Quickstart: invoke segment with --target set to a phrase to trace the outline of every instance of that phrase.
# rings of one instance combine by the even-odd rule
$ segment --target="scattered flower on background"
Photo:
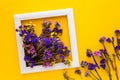
[[[97,51],[94,51],[94,53],[92,53],[92,50],[88,49],[87,48],[86,55],[88,58],[93,58],[93,59],[95,63],[93,63],[86,61],[82,60],[84,61],[81,61],[81,64],[80,64],[82,68],[85,68],[86,70],[84,74],[85,77],[89,77],[93,79],[94,80],[103,80],[99,73],[99,68],[97,71],[96,67],[99,66],[100,66],[100,68],[107,72],[109,79],[109,80],[113,80],[112,74],[111,71],[112,70],[114,71],[116,76],[116,80],[119,80],[118,70],[116,61],[116,57],[120,62],[120,52],[119,54],[120,48],[120,30],[115,30],[116,39],[116,41],[114,37],[108,38],[107,38],[104,36],[99,39],[99,41],[102,45],[103,47],[104,48]],[[106,43],[112,44],[114,52],[111,52],[111,53],[106,50],[108,50],[107,48],[109,47],[106,47]],[[95,57],[99,59],[96,60],[99,60],[99,64],[98,61],[96,61]],[[96,72],[96,74],[93,73]]]
[[[84,68],[88,66],[88,62],[86,61],[82,61],[80,65],[81,65],[82,68]]]
[[[97,52],[95,52],[93,56],[93,54],[91,50],[89,49],[87,49],[86,53],[87,57],[92,57],[96,65],[97,68],[98,66],[98,70],[100,68],[94,56],[95,55],[99,55],[98,54]]]
[[[75,74],[78,74],[81,78],[82,80],[81,71],[80,69],[76,69],[75,72]]]

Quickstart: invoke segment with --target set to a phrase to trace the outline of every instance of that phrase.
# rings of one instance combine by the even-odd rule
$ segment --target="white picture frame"
[[[21,21],[24,20],[34,19],[43,18],[52,17],[63,16],[67,16],[68,23],[68,27],[70,40],[71,49],[72,57],[72,62],[71,66],[68,66],[62,63],[57,63],[52,67],[47,67],[47,68],[40,66],[42,65],[38,66],[33,67],[35,68],[27,67],[26,66],[26,62],[24,60],[24,48],[22,47],[23,43],[21,38],[17,32],[16,34],[18,49],[18,54],[20,66],[20,72],[23,74],[28,73],[39,72],[53,70],[61,69],[70,68],[79,67],[78,51],[77,47],[76,36],[75,26],[74,22],[73,9],[69,8],[67,9],[55,10],[40,12],[27,13],[23,14],[18,14],[14,15],[14,17],[15,29],[19,29],[17,28],[21,25]]]

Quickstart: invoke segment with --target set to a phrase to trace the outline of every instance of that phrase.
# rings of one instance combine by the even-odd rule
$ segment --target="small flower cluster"
[[[115,42],[115,38],[114,37],[108,38],[107,38],[104,36],[99,39],[99,42],[102,44],[103,48],[104,49],[100,49],[96,51],[92,52],[92,50],[88,49],[86,51],[86,56],[89,58],[93,59],[93,62],[95,63],[93,63],[86,61],[82,61],[81,63],[81,67],[86,69],[86,72],[84,74],[85,77],[89,76],[90,77],[94,80],[102,80],[102,78],[98,71],[100,69],[102,69],[107,72],[108,76],[109,76],[109,80],[110,80],[114,79],[112,77],[111,69],[112,70],[114,71],[116,76],[116,80],[119,80],[118,69],[117,71],[116,57],[120,62],[120,52],[119,54],[120,48],[120,30],[115,30],[116,38],[116,42]],[[106,44],[112,44],[112,45],[114,52],[110,52],[112,53],[108,52],[108,50]],[[75,74],[77,72],[78,75],[80,71],[79,72],[79,68],[78,70],[75,70]],[[96,74],[95,74],[92,72],[96,72]],[[114,44],[116,43],[117,41],[117,44]],[[98,58],[97,60],[95,59]],[[99,59],[99,63],[98,61]]]
[[[36,34],[34,29],[35,25],[31,23],[19,26],[19,28],[15,30],[17,31],[15,32],[19,32],[19,36],[22,38],[24,51],[25,51],[25,55],[24,59],[26,62],[26,66],[29,67],[29,66],[33,68],[34,66],[39,65],[43,65],[45,67],[52,66],[56,63],[63,62],[61,63],[67,64],[71,62],[66,58],[70,55],[70,51],[67,46],[65,46],[63,42],[60,40],[60,36],[62,36],[63,30],[64,29],[61,29],[60,25],[57,21],[55,24],[54,28],[52,30],[51,27],[52,22],[43,21],[42,25],[41,29],[42,27],[42,32],[38,37]]]

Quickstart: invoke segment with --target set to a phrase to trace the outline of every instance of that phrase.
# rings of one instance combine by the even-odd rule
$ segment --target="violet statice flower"
[[[43,61],[44,59],[45,61],[51,58],[52,56],[52,52],[49,50],[45,50],[44,53]]]
[[[106,68],[105,59],[102,59],[100,62],[100,68],[101,66],[104,70]]]
[[[81,65],[82,68],[84,68],[88,66],[88,62],[86,61],[82,61],[80,65]]]
[[[107,42],[111,43],[113,41],[109,38],[107,38],[106,41]]]
[[[64,55],[60,55],[60,57],[63,61],[65,58],[65,56]]]
[[[57,22],[56,22],[55,26],[59,27],[61,25]]]
[[[49,38],[42,38],[42,41],[45,42],[46,46],[49,46],[51,43]]]
[[[120,35],[120,30],[115,30],[115,32],[116,36]]]
[[[100,64],[104,64],[105,63],[105,59],[102,59],[100,62]]]
[[[37,44],[39,42],[39,38],[34,34],[26,33],[26,36],[24,38],[24,42]]]
[[[96,64],[90,63],[88,65],[88,70],[96,70],[94,69],[98,66]]]
[[[62,52],[62,48],[59,47],[57,50],[57,54],[63,53]]]
[[[81,74],[81,72],[78,68],[76,71],[75,69],[75,74]]]
[[[86,55],[87,57],[91,57],[92,55],[92,51],[88,49],[87,50]]]
[[[120,46],[116,46],[115,49],[116,50],[120,50]]]
[[[30,62],[30,66],[32,69],[35,65],[35,64],[34,60],[31,60]]]
[[[16,32],[20,31],[18,30],[20,29],[16,29]]]
[[[100,43],[104,43],[106,39],[106,37],[104,36],[100,38],[99,41]]]
[[[87,70],[84,74],[85,77],[89,76],[89,74]]]
[[[31,61],[30,60],[30,56],[26,56],[28,55],[24,56],[24,60],[27,62]]]
[[[76,69],[75,72],[75,74],[78,74],[81,78],[82,80],[81,71],[80,69]]]
[[[101,56],[101,52],[99,51],[95,51],[94,54],[95,56],[99,56],[100,57]]]
[[[63,29],[60,29],[60,28],[56,26],[52,31],[53,32],[60,34],[61,33],[62,35]]]

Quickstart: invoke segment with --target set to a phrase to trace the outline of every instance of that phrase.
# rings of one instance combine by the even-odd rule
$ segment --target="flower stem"
[[[117,34],[116,36],[117,40],[117,47],[119,45],[118,38]]]
[[[109,64],[107,62],[108,70],[107,72],[109,76],[109,80],[112,80],[111,71]]]
[[[113,41],[112,40],[112,44],[115,52],[119,61],[120,61],[119,55],[117,51],[116,49],[115,51],[115,46]]]
[[[104,54],[107,60],[107,64],[109,59],[110,62],[113,70],[114,70],[114,67],[113,62],[110,57],[104,44],[103,42],[103,46],[105,50]]]
[[[113,61],[109,58],[109,54],[107,54],[107,50],[103,42],[103,46],[106,52],[104,52],[104,56],[105,56],[107,61],[106,62],[108,63],[106,63],[108,67],[108,71],[107,72],[109,76],[109,80],[112,80],[111,71],[108,61],[109,60],[111,64],[113,69],[114,69],[113,64],[111,61]]]
[[[101,76],[99,74],[95,68],[95,71],[97,74],[100,80],[102,80]]]
[[[93,54],[92,57],[94,61],[98,68],[99,69],[101,68],[99,67],[95,58]]]
[[[96,79],[99,80],[99,78],[93,74],[91,71],[89,71],[90,73],[89,76],[92,77],[94,80]],[[92,76],[94,76],[94,78]],[[94,79],[94,78],[96,78]],[[91,76],[92,75],[92,76]]]
[[[113,58],[115,66],[115,72],[117,80],[119,80],[118,72],[116,62],[115,55],[113,53]]]

